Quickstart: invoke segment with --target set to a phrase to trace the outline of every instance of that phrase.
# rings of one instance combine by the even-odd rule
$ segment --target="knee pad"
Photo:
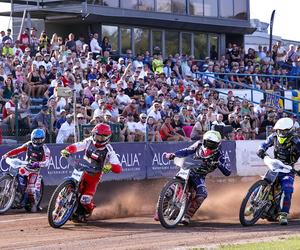
[[[92,203],[93,196],[89,195],[82,195],[80,201],[81,204],[83,205],[87,205]]]

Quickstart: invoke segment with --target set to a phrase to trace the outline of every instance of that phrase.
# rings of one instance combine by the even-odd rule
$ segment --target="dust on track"
[[[155,210],[155,204],[160,190],[165,181],[154,181],[154,182],[127,184],[105,184],[98,192],[103,195],[97,202],[99,204],[92,218],[87,224],[77,225],[69,222],[61,229],[53,229],[48,225],[46,214],[40,214],[12,213],[0,216],[0,249],[172,249],[194,247],[206,247],[212,244],[221,244],[252,240],[263,240],[272,237],[295,234],[300,235],[300,220],[294,220],[286,227],[261,221],[258,225],[247,228],[240,226],[237,218],[240,202],[251,183],[218,183],[208,182],[209,197],[205,202],[191,225],[187,227],[179,227],[173,230],[167,230],[161,227],[159,223],[153,221],[152,216]],[[297,205],[299,200],[299,185],[296,185],[292,209],[294,217],[298,217],[300,209]],[[110,185],[115,187],[109,189]]]

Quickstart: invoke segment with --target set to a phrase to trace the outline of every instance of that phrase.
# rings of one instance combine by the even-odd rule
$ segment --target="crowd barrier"
[[[103,181],[120,180],[139,180],[172,177],[178,170],[172,161],[167,160],[165,156],[165,152],[173,152],[177,150],[190,145],[192,143],[184,142],[171,143],[169,142],[163,142],[161,143],[114,143],[112,144],[118,156],[123,168],[123,172],[119,174],[110,173],[103,176]],[[232,176],[255,176],[264,174],[266,170],[262,160],[256,156],[256,151],[261,141],[222,141],[222,149],[225,156],[225,160],[232,170]],[[61,144],[48,144],[51,154],[50,165],[46,168],[42,169],[42,173],[46,185],[57,185],[66,177],[71,175],[73,170],[72,166],[69,166],[66,159],[60,156],[60,151],[67,145]],[[9,169],[5,161],[0,160],[0,172],[5,172]],[[13,148],[12,146],[0,146],[0,156]],[[218,170],[209,175],[212,177],[220,177],[224,175]],[[76,154],[78,157],[83,157],[83,152]],[[24,154],[19,157],[24,160]]]

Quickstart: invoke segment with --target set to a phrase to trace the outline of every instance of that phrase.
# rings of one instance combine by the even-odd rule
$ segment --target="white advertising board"
[[[240,176],[253,176],[262,175],[266,172],[267,168],[264,164],[262,159],[261,159],[256,155],[259,145],[264,141],[260,140],[245,140],[243,141],[236,141],[236,153],[237,175]]]
[[[225,99],[227,98],[227,95],[228,91],[232,91],[234,96],[237,96],[243,99],[244,98],[248,99],[247,100],[251,101],[251,90],[247,89],[217,89],[221,92],[226,93],[224,94],[220,93],[219,96]],[[264,99],[264,94],[261,92],[253,90],[253,101],[257,103],[259,103],[261,99]],[[285,100],[284,103],[284,108],[288,110],[292,110],[292,101],[288,100]],[[284,97],[287,98],[292,99],[292,91],[290,90],[288,90],[284,92]]]
[[[240,176],[252,176],[263,175],[266,173],[267,169],[262,159],[259,158],[256,154],[260,144],[264,141],[262,140],[242,140],[240,141],[236,141],[236,161],[237,175]],[[273,147],[271,147],[267,152],[272,158],[273,156]],[[299,170],[300,168],[300,163],[299,161],[294,165],[295,169]]]
[[[239,98],[244,99],[244,98],[250,101],[251,101],[251,90],[247,89],[217,89],[221,92],[226,93],[224,94],[220,93],[219,96],[225,99],[227,98],[227,95],[228,91],[232,91],[234,96],[238,96]],[[261,99],[264,99],[264,94],[258,91],[253,90],[253,100],[254,102],[259,103]]]

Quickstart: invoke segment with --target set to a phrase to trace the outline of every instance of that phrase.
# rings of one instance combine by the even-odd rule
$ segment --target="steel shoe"
[[[181,222],[183,225],[187,225],[190,224],[190,217],[186,215],[182,218]]]
[[[282,225],[288,225],[288,219],[287,218],[288,214],[286,213],[280,213],[279,218],[279,224]]]

